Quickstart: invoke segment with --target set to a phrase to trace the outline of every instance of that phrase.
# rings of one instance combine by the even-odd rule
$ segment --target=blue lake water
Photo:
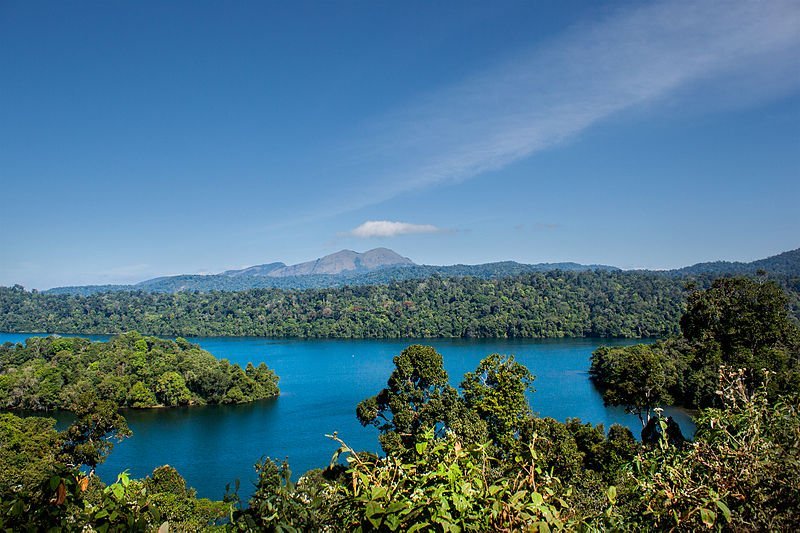
[[[241,364],[266,362],[280,377],[281,395],[276,398],[244,405],[124,411],[134,436],[116,445],[108,460],[97,469],[104,481],[113,481],[118,473],[127,468],[135,478],[146,476],[157,466],[168,464],[175,466],[202,497],[219,498],[224,494],[225,484],[241,479],[241,496],[249,496],[255,476],[253,464],[263,456],[287,460],[295,474],[327,465],[337,445],[324,435],[335,432],[355,449],[379,452],[376,428],[362,428],[355,416],[355,407],[359,401],[378,392],[385,384],[393,368],[392,358],[411,343],[431,344],[441,353],[452,384],[457,386],[465,373],[474,370],[480,360],[490,353],[513,354],[537,376],[530,400],[535,413],[562,421],[572,417],[608,427],[615,422],[628,426],[637,436],[641,428],[638,419],[619,408],[605,407],[599,394],[588,379],[591,352],[601,345],[621,345],[636,342],[604,339],[486,340],[442,339],[408,340],[307,340],[240,337],[212,338],[188,338],[216,356]],[[667,409],[689,436],[694,427],[687,413],[677,409]],[[0,342],[22,342],[32,334],[0,334]],[[82,335],[95,340],[107,340],[107,336]]]

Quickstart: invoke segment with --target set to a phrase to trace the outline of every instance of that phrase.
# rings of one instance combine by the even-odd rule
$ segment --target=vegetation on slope
[[[99,399],[112,401],[115,405],[139,408],[217,403],[242,403],[278,395],[278,376],[263,363],[256,367],[250,364],[245,369],[224,359],[220,360],[198,346],[181,339],[174,341],[142,336],[134,331],[113,338],[106,342],[92,342],[86,339],[52,337],[28,339],[24,345],[6,344],[0,347],[0,408],[33,410],[72,409],[78,397],[86,391],[94,391]]]
[[[234,292],[158,294],[144,293],[111,293],[88,296],[50,295],[24,291],[21,287],[0,288],[0,332],[118,333],[135,329],[149,335],[172,336],[244,336],[382,338],[480,337],[649,337],[676,334],[685,296],[683,283],[670,278],[638,273],[606,272],[545,272],[491,280],[471,278],[414,280],[384,285],[293,291],[270,289]]]

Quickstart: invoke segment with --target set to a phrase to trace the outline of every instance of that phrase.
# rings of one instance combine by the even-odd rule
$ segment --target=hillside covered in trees
[[[7,343],[0,347],[0,405],[1,409],[44,411],[59,409],[72,410],[83,393],[90,391],[100,400],[109,401],[120,407],[146,408],[224,403],[242,403],[275,396],[278,392],[278,376],[263,363],[256,367],[250,364],[245,369],[224,359],[218,360],[210,353],[180,338],[174,341],[142,336],[134,331],[113,338],[106,342],[92,342],[83,338],[36,337],[28,339],[24,345]]]
[[[52,295],[25,291],[20,287],[0,288],[0,330],[11,332],[113,333],[135,330],[151,335],[174,336],[246,336],[373,338],[482,337],[649,337],[676,334],[685,296],[683,283],[669,278],[639,273],[586,271],[581,273],[556,271],[489,280],[470,278],[412,280],[384,285],[304,290],[263,289],[238,292],[156,294],[150,293],[107,293],[88,296]]]
[[[313,338],[423,338],[446,337],[487,338],[608,337],[664,337],[679,332],[679,319],[685,306],[687,283],[706,288],[713,279],[707,276],[684,278],[641,272],[599,271],[552,271],[492,279],[435,277],[380,285],[301,290],[259,289],[238,292],[180,293],[114,292],[86,296],[45,294],[18,287],[0,288],[0,331],[114,334],[134,330],[150,335],[171,336],[263,336]],[[800,318],[800,278],[774,277],[787,292],[795,316]]]

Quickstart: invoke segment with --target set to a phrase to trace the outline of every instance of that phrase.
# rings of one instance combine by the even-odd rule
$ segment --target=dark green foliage
[[[671,272],[680,275],[693,274],[691,275],[706,274],[721,276],[740,276],[748,274],[754,275],[763,271],[773,274],[788,276],[795,276],[800,275],[800,248],[748,263],[720,261],[701,263],[679,269]]]
[[[517,453],[516,446],[517,438],[522,427],[532,415],[525,392],[531,391],[534,377],[526,367],[515,361],[514,356],[503,356],[499,354],[492,354],[481,361],[477,369],[473,372],[466,374],[461,384],[463,399],[466,409],[473,412],[486,423],[488,438],[496,445],[498,450],[513,454]]]
[[[788,298],[784,291],[773,282],[743,278],[723,278],[714,281],[709,289],[701,291],[693,291],[689,296],[687,310],[681,321],[683,335],[689,345],[689,352],[686,358],[690,367],[690,376],[687,380],[685,395],[691,405],[712,405],[715,400],[717,370],[720,365],[749,369],[748,382],[752,388],[762,383],[765,369],[778,373],[770,382],[770,394],[774,395],[781,390],[796,390],[800,383],[800,329],[788,313]]]
[[[634,463],[632,473],[636,482],[630,489],[628,509],[620,509],[619,523],[632,530],[650,528],[663,530],[696,531],[704,527],[737,531],[796,531],[800,525],[800,468],[800,403],[796,394],[785,396],[773,403],[769,401],[765,386],[753,392],[748,391],[746,372],[725,370],[718,385],[722,408],[703,410],[696,419],[697,431],[694,445],[678,449],[671,446],[666,437],[667,421],[662,421],[663,438],[658,446],[641,454]]]
[[[602,347],[594,352],[590,374],[592,378],[601,390],[605,404],[623,406],[627,412],[636,414],[644,427],[651,418],[652,409],[673,402],[668,390],[676,385],[677,378],[672,364],[663,357],[659,345],[635,345],[624,347],[612,348]]]
[[[565,428],[573,438],[578,451],[582,456],[582,470],[599,473],[606,482],[613,482],[619,469],[634,457],[639,450],[639,446],[630,430],[618,424],[611,425],[607,435],[602,424],[594,426],[590,423],[583,423],[578,419],[568,419],[565,424]]]
[[[706,407],[718,404],[717,390],[719,369],[721,365],[748,369],[747,382],[751,390],[763,383],[764,369],[776,373],[770,381],[769,392],[772,397],[800,389],[800,330],[789,312],[787,294],[772,281],[743,278],[723,278],[714,281],[706,290],[693,290],[689,296],[687,309],[681,320],[683,337],[664,340],[649,346],[637,346],[622,348],[599,348],[592,356],[591,376],[602,392],[607,403],[623,405],[636,412],[646,413],[655,406],[674,402],[689,407]]]
[[[411,345],[394,358],[395,369],[388,380],[387,387],[381,390],[378,394],[359,403],[356,412],[358,418],[363,425],[373,425],[380,430],[379,440],[386,453],[399,453],[412,447],[419,435],[438,426],[442,428],[445,423],[445,415],[444,402],[445,392],[449,389],[447,373],[444,369],[441,355],[430,346]]]
[[[255,465],[258,478],[256,489],[248,503],[248,507],[234,511],[230,529],[242,531],[322,531],[332,526],[339,529],[335,524],[333,507],[337,502],[334,485],[321,470],[309,471],[295,483],[291,480],[291,473],[286,462],[278,463],[266,457]]]
[[[131,435],[125,418],[118,413],[118,406],[115,402],[107,400],[99,400],[91,391],[80,395],[71,407],[76,417],[72,424],[63,432],[59,436],[61,447],[59,459],[65,465],[75,467],[87,465],[92,473],[97,465],[103,462],[113,447],[112,440],[120,440]]]
[[[0,493],[6,493],[21,485],[38,486],[42,484],[52,475],[58,448],[58,434],[55,429],[55,420],[47,418],[33,417],[20,418],[11,414],[2,413],[0,417],[0,484]]]
[[[178,492],[172,492],[152,482],[151,478],[140,480],[130,479],[126,471],[119,475],[115,483],[105,486],[96,477],[86,478],[76,470],[62,467],[40,485],[15,492],[0,492],[0,527],[3,531],[58,532],[66,531],[129,532],[153,532],[161,526],[168,526],[170,531],[197,531],[210,529],[230,514],[230,504],[195,498],[193,489],[180,490],[179,482],[171,485]],[[173,476],[182,481],[176,471]],[[161,467],[154,472],[170,467]]]
[[[168,465],[164,465],[155,469],[152,474],[141,482],[150,505],[158,511],[162,519],[169,523],[171,530],[184,531],[191,531],[203,529],[227,516],[231,506],[222,502],[196,498],[196,490],[187,487],[185,480],[176,469]]]
[[[249,365],[246,370],[225,360],[219,360],[209,353],[182,339],[172,341],[142,336],[133,331],[113,338],[107,342],[91,342],[85,339],[49,337],[28,339],[24,345],[7,345],[0,347],[0,408],[16,409],[47,410],[59,408],[73,410],[83,395],[91,390],[99,399],[109,401],[118,406],[128,406],[137,408],[212,403],[241,403],[278,395],[277,376],[263,363],[256,367]]]
[[[521,440],[528,448],[537,451],[536,457],[542,465],[546,465],[547,470],[560,479],[570,481],[578,475],[583,462],[583,456],[578,448],[576,440],[565,425],[551,418],[530,417],[521,434]]]
[[[120,292],[85,296],[52,295],[0,287],[0,331],[49,331],[65,333],[114,333],[135,329],[151,335],[174,336],[178,335],[375,338],[484,337],[646,337],[676,334],[684,298],[683,281],[645,273],[588,271],[580,272],[553,271],[493,279],[468,278],[411,280],[382,285],[304,290],[259,289],[240,292],[154,294],[142,292]]]

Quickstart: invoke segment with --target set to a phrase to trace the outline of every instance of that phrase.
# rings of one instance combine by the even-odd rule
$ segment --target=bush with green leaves
[[[694,443],[679,448],[671,444],[667,432],[667,421],[659,416],[661,438],[657,445],[643,450],[622,470],[627,478],[620,489],[619,504],[601,524],[616,529],[638,530],[647,529],[682,531],[695,531],[708,528],[738,531],[796,531],[800,526],[800,421],[800,401],[797,394],[784,396],[774,403],[768,399],[768,379],[755,391],[749,390],[747,370],[722,369],[718,385],[721,407],[703,410],[696,416],[697,430]]]
[[[372,460],[362,457],[334,435],[341,447],[338,453],[345,454],[350,467],[350,482],[335,485],[341,496],[337,503],[337,513],[340,518],[339,527],[352,531],[491,531],[566,529],[577,525],[566,500],[561,495],[560,482],[538,463],[535,445],[530,446],[528,460],[515,463],[513,473],[497,478],[491,475],[500,463],[487,453],[489,445],[474,445],[464,448],[453,435],[438,440],[430,430],[420,436],[414,447],[412,456],[389,456]]]

